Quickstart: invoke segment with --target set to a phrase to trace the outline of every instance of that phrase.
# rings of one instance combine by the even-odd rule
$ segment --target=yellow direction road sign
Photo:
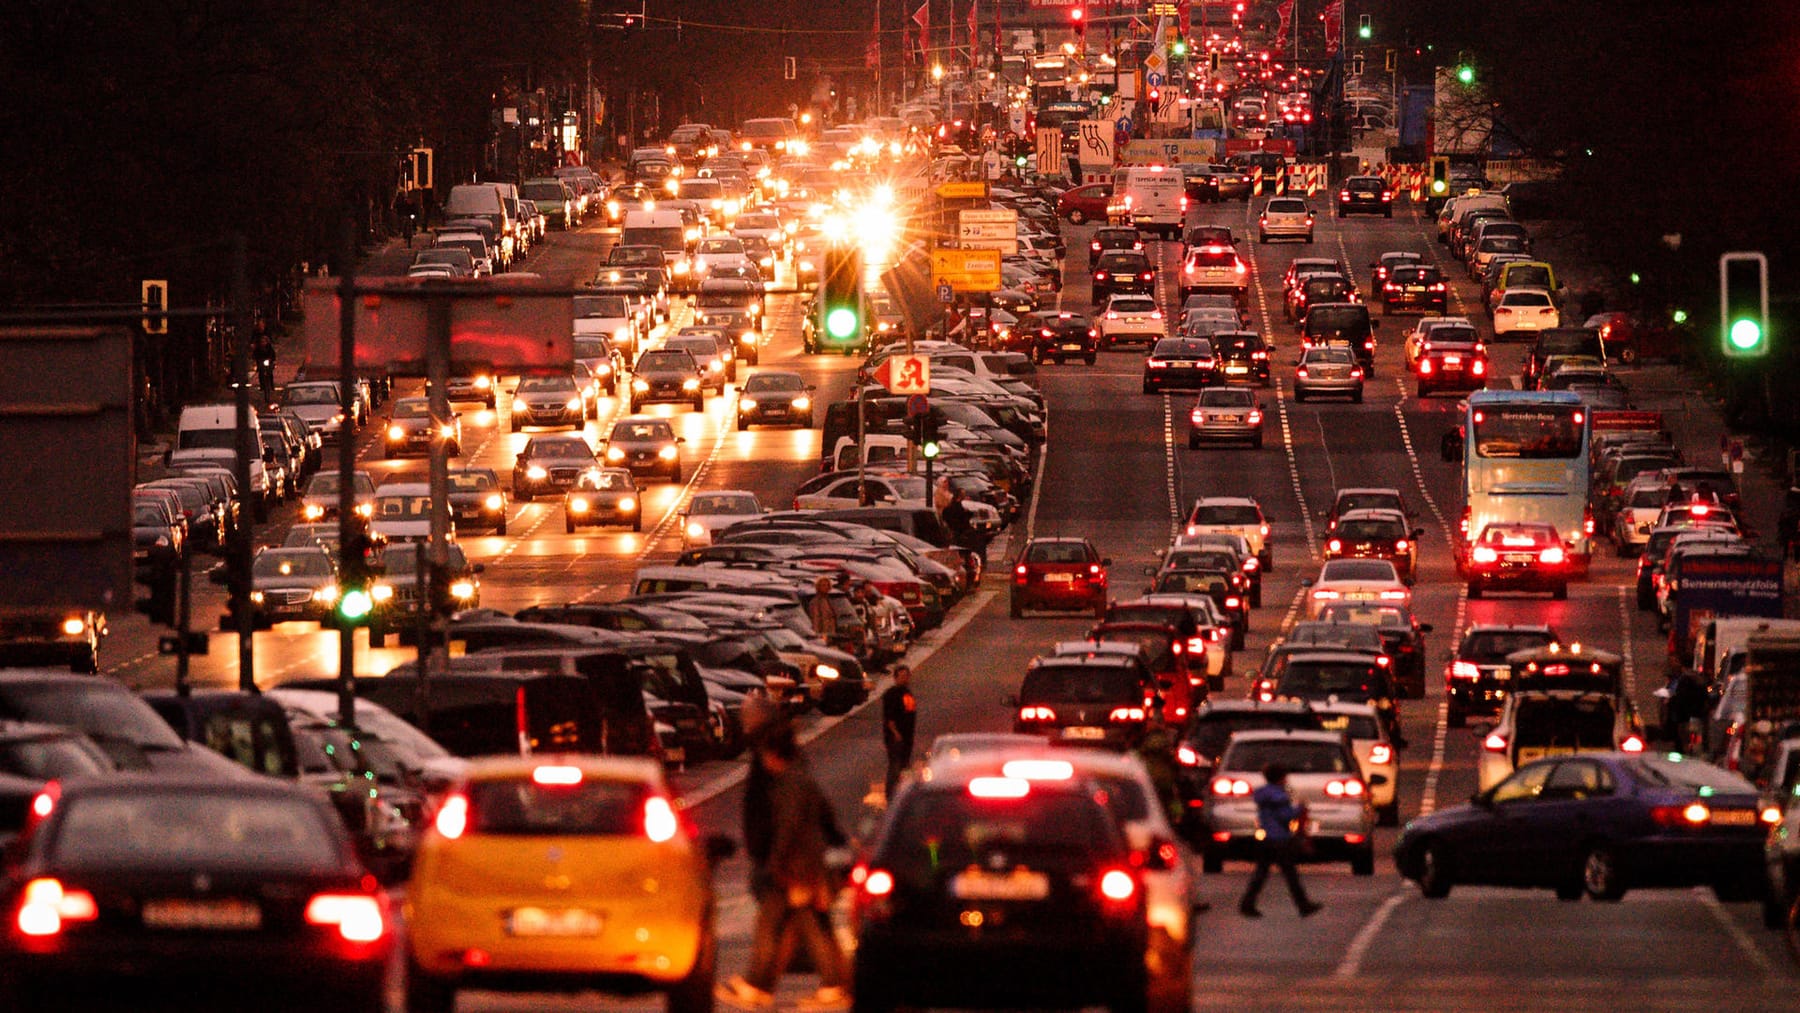
[[[985,198],[989,196],[988,184],[980,181],[970,182],[953,182],[941,183],[937,188],[937,196],[943,199]]]
[[[994,249],[940,249],[931,250],[933,286],[947,284],[956,292],[991,292],[1002,288],[1001,269],[1001,251]]]

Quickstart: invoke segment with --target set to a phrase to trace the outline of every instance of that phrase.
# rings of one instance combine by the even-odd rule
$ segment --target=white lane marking
[[[1352,939],[1343,957],[1335,969],[1334,976],[1340,979],[1354,978],[1359,974],[1362,962],[1383,926],[1393,912],[1408,896],[1408,892],[1402,891],[1389,896],[1377,908]]]
[[[1172,396],[1165,392],[1161,396],[1163,413],[1163,432],[1165,449],[1166,490],[1171,523],[1170,536],[1171,543],[1179,534],[1184,519],[1178,494],[1178,468]]]
[[[1634,617],[1631,598],[1625,585],[1620,585],[1616,588],[1618,602],[1621,634],[1622,684],[1627,699],[1636,698],[1636,677],[1631,636]]]
[[[1448,711],[1449,701],[1447,695],[1438,705],[1433,734],[1433,752],[1422,789],[1419,816],[1425,816],[1435,811],[1439,786],[1445,762],[1448,733]],[[1459,587],[1450,642],[1452,652],[1460,642],[1462,632],[1467,616],[1467,589],[1465,584]]]
[[[1694,895],[1708,912],[1721,926],[1749,961],[1765,976],[1774,974],[1775,970],[1770,960],[1756,944],[1755,940],[1732,918],[1731,914],[1708,889],[1699,888],[1694,891]]]
[[[1406,398],[1404,380],[1395,376],[1394,381],[1400,397],[1394,408],[1402,441],[1417,488],[1437,521],[1441,532],[1447,544],[1453,548],[1455,544],[1447,518],[1426,484],[1421,463],[1403,410]]]
[[[1316,562],[1319,558],[1317,539],[1312,513],[1306,499],[1301,480],[1294,443],[1285,384],[1284,380],[1276,379],[1272,385],[1277,399],[1277,408],[1283,443],[1293,488],[1304,528],[1309,559]],[[1258,305],[1265,332],[1272,333],[1272,320],[1270,316],[1268,295],[1261,276],[1254,245],[1248,251],[1251,274],[1254,279]],[[1246,219],[1250,213],[1246,207]]]

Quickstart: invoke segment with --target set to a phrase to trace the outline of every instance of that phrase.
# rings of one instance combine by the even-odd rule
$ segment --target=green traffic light
[[[1440,195],[1446,193],[1448,188],[1447,180],[1437,179],[1432,182],[1431,188],[1434,195]]]
[[[1177,39],[1173,44],[1171,48],[1172,54],[1176,57],[1184,57],[1187,52],[1187,45],[1185,40]]]
[[[1682,324],[1688,321],[1688,313],[1683,309],[1675,309],[1672,314],[1673,323]]]
[[[1762,327],[1757,321],[1749,318],[1739,318],[1731,323],[1728,333],[1730,343],[1735,348],[1741,350],[1750,350],[1759,346],[1763,337]]]
[[[851,337],[855,332],[857,325],[857,314],[852,308],[838,307],[829,311],[826,316],[825,324],[828,335],[834,338],[843,339]]]
[[[1372,28],[1368,25],[1360,25],[1358,33],[1360,39],[1367,40],[1372,38]]]
[[[1469,65],[1462,65],[1457,70],[1456,75],[1459,82],[1465,85],[1473,84],[1475,80],[1475,69]]]
[[[939,454],[940,448],[938,442],[934,441],[927,441],[921,447],[921,454],[928,459],[935,459]]]
[[[361,589],[350,589],[343,594],[338,605],[338,612],[341,618],[351,621],[358,621],[367,617],[372,610],[373,600],[368,591]]]

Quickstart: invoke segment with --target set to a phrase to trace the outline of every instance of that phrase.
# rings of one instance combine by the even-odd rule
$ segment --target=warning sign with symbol
[[[895,395],[924,395],[930,392],[929,359],[928,355],[892,355],[873,370],[873,379]]]

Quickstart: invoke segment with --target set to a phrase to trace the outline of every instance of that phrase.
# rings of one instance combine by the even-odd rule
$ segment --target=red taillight
[[[1354,379],[1360,379],[1364,377],[1364,372],[1361,367],[1353,367],[1350,373],[1350,377]]]
[[[1347,189],[1339,192],[1339,199],[1342,201],[1348,201],[1350,198],[1350,193]]]
[[[1488,734],[1483,742],[1483,748],[1492,752],[1504,752],[1508,744],[1507,738],[1497,732]]]
[[[1325,787],[1326,793],[1329,797],[1338,798],[1358,798],[1364,794],[1365,788],[1361,780],[1335,780],[1328,782]]]
[[[862,880],[863,893],[873,897],[884,897],[892,893],[894,882],[892,875],[885,870],[876,869],[868,871]]]
[[[1146,720],[1146,712],[1144,707],[1116,707],[1109,714],[1109,721],[1122,723],[1133,722],[1140,722]]]
[[[1107,276],[1105,272],[1096,272],[1094,278],[1098,281],[1102,281],[1106,280]]]
[[[1409,542],[1405,539],[1397,539],[1394,545],[1395,552],[1405,552],[1409,550]]]
[[[1113,869],[1104,873],[1100,879],[1099,888],[1103,897],[1109,901],[1118,902],[1129,901],[1136,892],[1136,882],[1130,873],[1123,870]]]
[[[1340,539],[1332,538],[1327,543],[1327,552],[1334,554],[1342,551],[1342,543]]]
[[[334,927],[345,941],[357,943],[370,943],[380,940],[386,931],[382,902],[378,897],[362,894],[327,894],[316,895],[308,902],[304,917],[308,924]]]
[[[1251,788],[1247,781],[1239,778],[1220,777],[1215,779],[1212,785],[1212,790],[1215,795],[1228,796],[1247,796],[1251,794]]]
[[[460,794],[447,797],[439,810],[434,821],[434,828],[439,835],[448,840],[455,840],[461,837],[468,827],[468,799]]]
[[[1683,805],[1652,806],[1650,816],[1657,825],[1665,827],[1695,827],[1704,826],[1711,822],[1711,809],[1702,802],[1694,802]]]
[[[1551,565],[1560,565],[1566,561],[1566,555],[1563,549],[1557,546],[1552,546],[1543,550],[1539,556],[1540,562]]]
[[[1046,706],[1037,705],[1020,707],[1019,718],[1020,722],[1044,722],[1055,721],[1057,716],[1054,710]]]
[[[643,823],[645,836],[654,843],[666,843],[675,837],[679,830],[679,820],[670,801],[662,796],[652,796],[644,802]]]
[[[1384,201],[1391,201],[1393,198],[1393,193],[1390,191],[1383,191],[1380,198]]]
[[[1635,734],[1630,734],[1620,744],[1619,749],[1624,752],[1641,752],[1645,749],[1645,744],[1642,738]]]
[[[1486,370],[1486,362],[1478,359],[1471,364],[1471,373],[1476,376],[1481,376],[1485,374]]]
[[[1296,375],[1299,378],[1307,378],[1309,374],[1305,366],[1301,366],[1297,368]]]
[[[1200,757],[1190,746],[1183,744],[1178,746],[1176,753],[1178,763],[1188,766],[1195,766],[1199,764]]]
[[[28,826],[34,826],[51,815],[60,799],[60,781],[53,780],[46,783],[39,793],[33,797],[28,815]]]
[[[1481,545],[1474,548],[1472,552],[1472,557],[1475,562],[1482,563],[1491,563],[1496,562],[1498,558],[1498,554],[1496,550],[1489,546]]]
[[[1372,764],[1384,765],[1393,762],[1393,753],[1391,748],[1388,744],[1377,743],[1371,747],[1370,760]]]
[[[1430,375],[1434,369],[1433,361],[1428,358],[1421,358],[1418,363],[1418,371],[1421,376],[1425,376]]]
[[[1257,410],[1253,410],[1248,413],[1247,420],[1249,424],[1253,425],[1260,424],[1263,418],[1261,411]]]
[[[87,891],[66,889],[61,882],[53,878],[38,878],[27,883],[22,893],[15,924],[21,935],[40,938],[60,934],[66,922],[94,921],[98,916],[98,908],[92,894]]]
[[[1146,272],[1141,275],[1141,280],[1145,281],[1149,281],[1153,280],[1154,276],[1153,272]]]
[[[1451,677],[1457,679],[1479,679],[1481,674],[1479,668],[1472,662],[1458,660],[1452,663],[1450,673]]]

